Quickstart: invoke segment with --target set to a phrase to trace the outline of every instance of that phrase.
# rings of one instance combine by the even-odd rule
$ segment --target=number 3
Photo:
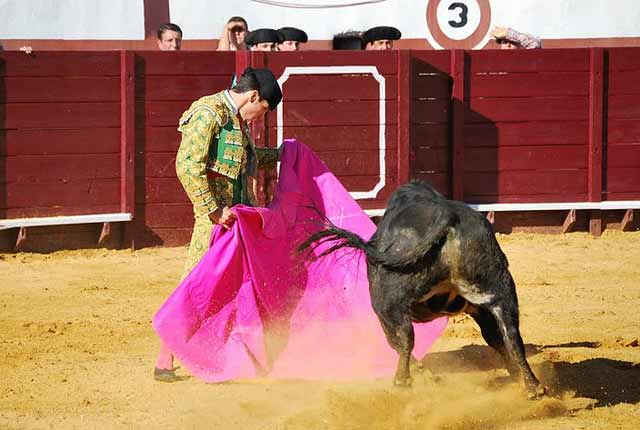
[[[467,16],[468,14],[468,6],[463,3],[456,2],[451,4],[447,9],[452,11],[456,9],[460,9],[460,12],[458,16],[460,19],[460,21],[455,21],[451,20],[447,22],[453,27],[456,28],[464,27],[468,22]]]

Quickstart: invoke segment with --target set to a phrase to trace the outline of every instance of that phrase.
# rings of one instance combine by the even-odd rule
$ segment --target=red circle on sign
[[[428,0],[426,13],[427,29],[430,33],[435,41],[441,46],[446,49],[472,49],[480,43],[490,30],[491,16],[491,8],[489,0],[475,0],[480,8],[480,21],[478,26],[474,32],[468,37],[462,40],[458,40],[452,39],[445,34],[440,27],[437,17],[437,9],[439,5],[443,0]]]

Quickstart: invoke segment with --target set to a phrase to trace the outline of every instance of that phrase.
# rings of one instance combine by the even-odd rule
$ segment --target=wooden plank
[[[137,123],[136,124],[136,139],[138,147],[138,150],[143,150],[146,152],[177,152],[179,147],[182,135],[177,129],[176,124],[168,126],[158,127],[144,127]]]
[[[606,170],[608,170],[623,167],[635,168],[640,169],[640,144],[618,144],[616,145],[610,145],[607,147]]]
[[[349,175],[342,175],[338,177],[340,181],[347,190],[352,192],[359,191],[367,191],[372,188],[378,181],[378,176],[366,176],[355,174]],[[386,175],[386,184],[385,189],[389,189],[380,192],[379,197],[380,199],[383,195],[387,195],[398,186],[396,177],[392,175]]]
[[[530,73],[494,73],[488,72],[481,74],[475,74],[471,76],[470,97],[534,97],[557,96],[587,96],[589,89],[589,75],[585,72],[552,72]]]
[[[284,138],[295,138],[306,144],[315,150],[322,149],[327,151],[340,150],[375,150],[379,148],[379,125],[355,125],[353,126],[285,126],[283,133]],[[385,133],[387,148],[396,148],[397,136],[394,135],[393,130],[387,129]],[[274,126],[269,128],[269,140],[275,143],[277,136],[277,130]]]
[[[584,97],[564,97],[562,98],[475,98],[470,100],[470,105],[466,121],[470,123],[493,122],[540,121],[553,121],[564,120],[569,121],[584,120],[588,119],[588,99]]]
[[[379,113],[380,103],[376,101],[312,101],[308,102],[296,101],[283,103],[283,118],[284,126],[291,126],[330,125],[335,126],[350,125],[354,126],[379,124],[380,120]],[[385,101],[386,119],[387,127],[396,124],[397,118],[397,102],[393,101]]]
[[[640,59],[637,54],[637,48],[608,48],[609,60],[609,69],[611,73],[618,71],[640,70]]]
[[[367,176],[379,176],[379,152],[375,151],[353,151],[342,151],[328,152],[320,151],[315,154],[324,161],[332,173],[337,176],[349,176],[355,174]],[[394,177],[397,173],[398,154],[394,151],[388,150],[385,157],[387,172],[393,172]]]
[[[9,156],[61,154],[85,154],[89,152],[93,154],[106,154],[119,152],[119,128],[102,128],[68,129],[36,130],[4,130],[5,147],[0,145],[0,154]]]
[[[629,192],[621,191],[606,191],[602,193],[606,198],[607,201],[621,201],[640,200],[640,191],[627,191]]]
[[[610,72],[608,75],[608,95],[619,95],[640,94],[640,79],[638,79],[640,68],[639,70],[629,71],[622,71]]]
[[[609,118],[606,122],[607,128],[607,143],[608,147],[617,144],[640,143],[640,121],[637,119],[617,119]]]
[[[414,73],[414,75],[424,73],[441,73],[447,75],[450,73],[451,67],[451,51],[445,51],[447,50],[439,51],[417,50],[415,51],[411,51],[412,62],[412,66]]]
[[[412,160],[412,171],[417,171],[425,173],[448,173],[451,163],[451,150],[447,147],[437,147],[433,148],[423,147],[414,149]]]
[[[151,102],[146,102],[143,106],[136,110],[136,124],[147,127],[153,127],[172,126],[177,128],[179,119],[183,112],[188,109],[192,101],[153,101]]]
[[[551,145],[555,146],[578,145],[587,146],[588,138],[588,121],[545,121],[502,123],[488,123],[466,124],[465,129],[465,147],[496,147],[498,143],[501,147],[514,146],[544,146]]]
[[[346,75],[291,75],[282,86],[283,98],[286,103],[293,101],[303,101],[362,100],[379,100],[379,93],[380,83],[370,74],[350,74]],[[396,100],[398,95],[398,81],[396,76],[389,75],[385,76],[386,99]]]
[[[190,201],[182,186],[176,177],[170,178],[161,178],[147,177],[136,189],[136,201],[142,203],[189,203]]]
[[[119,78],[109,76],[101,77],[68,77],[7,77],[3,78],[5,94],[4,103],[28,102],[119,102]]]
[[[427,98],[430,99],[450,99],[452,87],[452,79],[448,74],[424,72],[420,73],[412,71],[411,90],[411,94],[412,98],[418,100]]]
[[[353,66],[375,66],[380,74],[385,75],[391,75],[396,73],[397,63],[394,52],[389,52],[379,51],[375,52],[369,51],[365,52],[353,51],[299,51],[295,52],[288,52],[266,53],[266,59],[268,66],[276,76],[280,76],[283,72],[285,67],[290,66],[297,67],[302,66],[306,67],[329,66],[342,66],[346,65]]]
[[[0,73],[4,76],[10,77],[17,76],[25,77],[34,76],[50,77],[63,76],[67,77],[94,76],[119,76],[119,53],[106,51],[64,51],[38,52],[34,55],[26,55],[22,52],[10,51],[0,52],[0,59],[5,59],[4,68]]]
[[[608,99],[608,118],[613,119],[633,119],[637,120],[640,119],[640,95],[634,95],[611,95]]]
[[[633,193],[640,192],[640,169],[637,167],[620,167],[616,168],[607,169],[607,179],[606,177],[607,190],[609,194],[614,193]]]
[[[448,124],[444,124],[411,124],[411,140],[413,148],[426,147],[448,147],[449,143],[449,128]]]
[[[494,172],[465,172],[464,176],[465,186],[465,202],[468,197],[485,194],[494,195],[537,195],[546,194],[569,195],[585,194],[587,189],[587,170],[548,171],[540,170],[533,171],[510,171],[502,172],[498,175]]]
[[[114,202],[110,204],[96,204],[89,206],[81,202],[77,205],[59,206],[47,206],[34,205],[21,208],[10,208],[6,209],[6,219],[59,216],[64,216],[81,215],[107,213],[113,213],[118,212],[119,208],[118,202]]]
[[[172,152],[165,152],[161,153],[147,153],[145,154],[137,153],[135,163],[135,172],[137,178],[171,178],[176,177],[175,164],[176,153]]]
[[[136,51],[136,76],[162,75],[179,76],[183,75],[194,76],[212,76],[216,75],[220,76],[228,77],[230,83],[233,74],[235,70],[235,56],[233,52],[213,51],[204,53],[195,51],[177,51],[173,52],[159,51]]]
[[[468,108],[468,98],[467,98],[469,74],[468,75],[469,58],[465,52],[461,50],[454,50],[451,56],[451,73],[453,80],[453,85],[451,103],[451,168],[450,172],[451,178],[451,192],[453,200],[462,200],[465,193],[465,184],[463,174],[465,161],[464,134],[464,126],[468,116],[466,112]]]
[[[532,194],[528,194],[524,195],[519,193],[512,194],[496,193],[491,194],[483,194],[465,195],[465,202],[473,204],[493,204],[498,203],[503,204],[512,203],[516,204],[539,203],[561,203],[568,202],[585,201],[586,197],[586,193],[568,193],[558,194],[554,193]]]
[[[507,72],[584,72],[589,70],[589,55],[587,49],[547,49],[543,50],[486,50],[470,51],[471,71],[475,73],[489,72],[494,73]]]
[[[21,129],[38,128],[43,129],[66,128],[90,128],[119,127],[120,123],[119,113],[120,115],[119,103],[91,103],[10,103],[5,105],[5,114],[4,129]]]
[[[602,48],[590,48],[590,55],[589,92],[589,129],[588,164],[588,191],[589,201],[602,201],[602,168],[603,136],[604,70],[604,52]]]
[[[437,99],[435,100],[415,100],[412,102],[411,117],[412,126],[418,124],[427,124],[448,123],[451,106],[451,101],[446,99]]]
[[[6,195],[4,204],[6,208],[28,208],[36,205],[40,207],[80,207],[84,206],[91,211],[94,205],[107,205],[116,204],[116,213],[119,209],[119,178],[111,179],[98,179],[71,181],[64,183],[9,183],[5,185]]]
[[[588,157],[587,148],[582,146],[530,146],[500,147],[479,147],[466,148],[464,170],[470,172],[503,172],[507,171],[546,170],[586,169],[588,165]]]
[[[53,154],[51,155],[24,155],[6,158],[3,164],[4,174],[0,178],[0,182],[17,183],[50,183],[62,183],[81,180],[94,179],[120,178],[119,154]]]
[[[397,136],[397,168],[396,175],[399,183],[405,183],[409,181],[410,177],[410,155],[411,145],[410,136],[411,120],[410,116],[411,106],[411,77],[413,73],[411,69],[411,58],[410,51],[398,51],[397,86],[398,103]]]
[[[136,78],[136,98],[148,101],[194,101],[202,97],[216,93],[230,87],[231,83],[230,77],[226,75],[220,76],[173,76],[169,78],[162,76],[152,75]],[[168,85],[167,79],[170,79],[170,85]]]

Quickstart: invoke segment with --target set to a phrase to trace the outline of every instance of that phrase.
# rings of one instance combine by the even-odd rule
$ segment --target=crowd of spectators
[[[297,51],[309,40],[305,31],[294,27],[283,27],[278,29],[262,28],[251,31],[245,18],[238,16],[232,16],[227,22],[223,28],[217,47],[217,51],[240,51],[245,50],[268,51]],[[397,28],[389,26],[376,26],[362,32],[351,30],[333,35],[332,50],[393,50],[394,42],[401,38],[401,33]],[[495,26],[491,32],[491,36],[501,49],[534,49],[543,47],[540,38],[526,33],[519,32],[511,28]],[[160,50],[165,51],[181,50],[183,35],[182,29],[176,23],[162,23],[157,30],[157,45]],[[28,54],[32,53],[32,47],[23,45],[19,50]],[[0,51],[3,49],[0,43]]]
[[[303,30],[293,27],[283,27],[278,29],[262,28],[251,31],[245,18],[238,16],[234,16],[229,19],[224,27],[218,43],[217,50],[222,51],[238,51],[245,50],[268,51],[295,51],[300,50],[301,46],[308,42],[308,36]],[[346,31],[334,35],[331,47],[335,50],[393,50],[394,42],[401,38],[401,33],[397,28],[389,26],[376,26],[363,32],[355,31]],[[541,48],[541,41],[537,37],[505,27],[495,27],[490,34],[499,45],[501,49],[523,49]],[[181,49],[182,31],[176,24],[169,23],[160,25],[158,31],[158,47],[162,50],[177,50]]]

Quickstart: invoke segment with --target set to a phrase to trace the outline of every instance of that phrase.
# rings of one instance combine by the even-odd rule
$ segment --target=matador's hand
[[[232,212],[230,208],[225,206],[226,207],[219,208],[215,211],[209,214],[209,218],[214,224],[218,224],[227,230],[231,228],[236,219],[236,215]]]

